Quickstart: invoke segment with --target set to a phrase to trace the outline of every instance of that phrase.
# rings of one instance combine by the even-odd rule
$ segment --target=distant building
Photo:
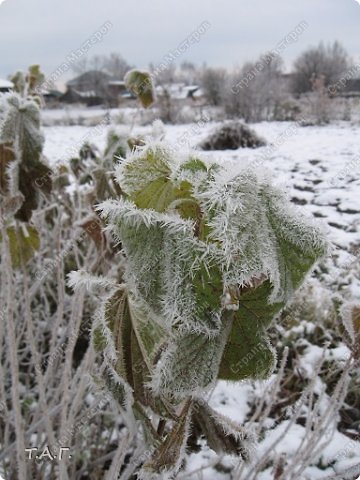
[[[13,89],[14,85],[11,81],[6,80],[2,79],[0,79],[0,93],[5,93],[9,92]]]
[[[348,80],[347,80],[345,85],[344,88],[339,91],[340,96],[347,97],[360,97],[360,78],[353,78]]]
[[[91,70],[86,72],[75,78],[67,82],[67,87],[82,93],[92,92],[96,96],[102,96],[106,93],[108,81],[112,80],[112,77],[106,73],[99,71],[95,70]]]
[[[170,98],[174,100],[180,100],[193,99],[198,95],[194,95],[200,90],[198,85],[186,85],[183,83],[172,83],[174,84],[164,85],[165,86],[160,85],[156,87],[156,93],[159,97],[164,96],[170,95]]]
[[[65,93],[60,97],[60,101],[66,103],[81,103],[88,106],[103,105],[110,107],[117,107],[120,105],[130,105],[136,99],[135,95],[128,91],[124,81],[115,78],[103,72],[94,70],[86,72],[66,83],[67,89]],[[168,98],[181,105],[197,105],[201,103],[205,97],[202,89],[197,85],[187,85],[184,83],[174,83],[156,87],[156,93],[159,98]]]
[[[94,70],[86,72],[66,83],[67,90],[60,98],[60,102],[71,103],[83,103],[89,106],[105,104],[112,107],[117,107],[123,99],[131,99],[135,97],[128,92],[125,85],[125,82],[112,77],[106,73]]]
[[[107,102],[108,98],[108,89],[107,85],[111,77],[111,76],[103,72],[95,70],[91,70],[82,74],[66,83],[67,91],[60,97],[59,101],[66,103],[83,103],[90,106],[100,105]]]
[[[55,89],[51,89],[49,90],[45,90],[41,93],[45,101],[46,106],[50,107],[53,106],[58,106],[59,101],[61,97],[64,94],[60,91]]]
[[[79,103],[84,104],[88,106],[95,106],[102,105],[105,101],[103,95],[97,95],[95,91],[93,90],[81,92],[69,86],[66,92],[60,96],[59,101],[63,103]]]
[[[121,80],[110,80],[107,82],[108,88],[108,90],[111,95],[115,97],[117,96],[121,96],[128,93],[127,88],[126,90],[125,82]]]

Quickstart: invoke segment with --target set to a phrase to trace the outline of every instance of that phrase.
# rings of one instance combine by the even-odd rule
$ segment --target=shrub
[[[251,129],[246,125],[237,121],[232,121],[226,123],[208,136],[199,146],[203,150],[225,150],[230,149],[234,150],[240,148],[255,148],[263,146],[267,143],[257,135],[255,131]]]

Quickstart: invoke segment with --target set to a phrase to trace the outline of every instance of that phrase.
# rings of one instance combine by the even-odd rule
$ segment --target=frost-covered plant
[[[259,137],[256,132],[245,124],[236,120],[225,123],[210,134],[199,146],[203,150],[228,150],[230,149],[235,150],[239,148],[257,148],[266,145],[266,141]]]
[[[142,476],[161,473],[164,478],[180,469],[187,449],[196,450],[199,437],[205,437],[210,449],[248,459],[253,442],[251,434],[243,427],[222,416],[206,403],[205,394],[219,378],[235,381],[247,378],[263,378],[271,372],[275,358],[266,333],[267,327],[326,247],[320,233],[288,208],[282,195],[254,173],[249,172],[230,179],[218,165],[205,163],[195,155],[178,158],[167,144],[156,143],[136,148],[117,168],[113,182],[113,155],[123,155],[118,148],[123,141],[113,136],[103,157],[87,144],[78,157],[54,175],[44,162],[38,104],[34,85],[40,79],[35,68],[32,76],[18,76],[18,93],[4,96],[1,106],[0,184],[2,229],[1,254],[1,300],[0,345],[5,347],[0,370],[1,427],[7,437],[1,445],[0,460],[11,476],[24,480],[30,476],[52,478],[80,476],[91,470],[92,479],[98,477],[94,462],[82,454],[91,450],[102,475],[111,448],[107,443],[102,418],[114,414],[105,408],[110,395],[98,404],[85,374],[96,371],[98,385],[103,385],[129,414],[121,417],[127,427],[131,426],[130,410],[142,424],[150,458],[143,467]],[[71,465],[25,463],[23,452],[32,433],[56,450],[61,440],[72,446],[76,456]],[[81,291],[73,293],[65,288],[64,279],[69,270],[85,268],[99,279],[95,285],[90,274],[80,276],[83,282],[94,286],[95,295],[86,299]],[[145,95],[144,105],[153,98],[145,75],[134,72],[126,80],[135,84],[133,91]],[[100,211],[118,241],[122,254],[101,230],[102,225],[91,206],[103,201]],[[96,314],[92,332],[92,345],[88,345],[88,318],[103,289],[110,292]],[[121,463],[117,452],[130,450],[131,437],[126,447],[121,441],[114,457],[113,470]],[[98,370],[94,365],[94,346],[105,362]],[[74,188],[70,194],[63,188],[72,172]],[[133,455],[134,462],[142,463],[146,458]],[[123,433],[120,426],[116,429],[117,441]],[[129,147],[141,143],[136,138]],[[4,386],[11,385],[10,392],[5,391]]]
[[[360,359],[360,307],[359,302],[345,302],[340,309],[342,321],[345,328],[343,335],[344,340],[356,360],[359,361]]]
[[[42,153],[44,139],[40,131],[40,113],[38,104],[33,96],[23,97],[17,93],[3,95],[1,99],[0,157],[0,207],[2,211],[2,220],[7,226],[6,232],[10,245],[12,261],[15,267],[27,262],[33,255],[34,251],[39,248],[39,235],[36,229],[29,225],[33,211],[39,206],[40,194],[49,195],[52,189],[51,170],[46,164],[43,158]],[[30,83],[24,79],[24,84],[28,92]],[[42,178],[46,179],[39,184],[38,180]]]
[[[251,437],[242,427],[219,415],[205,403],[204,394],[220,379],[233,381],[267,378],[275,367],[275,353],[269,342],[267,329],[319,258],[325,254],[327,247],[321,231],[292,208],[283,193],[252,171],[245,171],[230,179],[227,172],[216,163],[207,163],[195,154],[177,157],[167,144],[160,142],[138,148],[119,165],[115,175],[122,193],[118,199],[105,201],[98,208],[123,250],[124,276],[104,302],[94,324],[92,335],[94,344],[105,360],[105,384],[124,408],[132,407],[136,417],[142,421],[148,442],[154,450],[153,456],[145,464],[142,471],[143,476],[167,472],[169,476],[181,467],[190,430],[207,439],[209,446],[218,452],[240,455],[245,459],[249,456]],[[251,361],[243,361],[251,355]],[[156,431],[155,419],[159,419]]]
[[[106,411],[108,400],[89,396],[91,385],[86,374],[94,363],[94,351],[88,344],[88,321],[92,300],[65,290],[65,276],[69,271],[87,266],[93,273],[99,275],[106,272],[112,252],[101,229],[100,219],[94,214],[91,201],[94,196],[96,202],[109,198],[108,190],[102,196],[104,181],[67,192],[64,187],[68,184],[69,169],[63,164],[55,174],[48,166],[42,152],[44,139],[40,129],[39,98],[34,90],[41,79],[38,69],[34,68],[26,75],[17,73],[17,93],[0,95],[0,385],[0,477],[24,480],[31,478],[57,479],[68,475],[64,470],[84,468],[83,452],[91,452],[98,460],[109,447],[103,439],[103,427],[94,428]],[[40,448],[46,444],[53,455],[63,444],[76,445],[73,465],[27,462],[23,450],[32,443]],[[95,432],[89,436],[86,429],[90,421]],[[91,477],[99,478],[94,468]],[[86,161],[82,157],[79,170]]]

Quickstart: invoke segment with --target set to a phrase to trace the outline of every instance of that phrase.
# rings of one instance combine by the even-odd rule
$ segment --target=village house
[[[14,86],[14,85],[11,81],[3,79],[0,78],[0,93],[6,93],[12,90]]]

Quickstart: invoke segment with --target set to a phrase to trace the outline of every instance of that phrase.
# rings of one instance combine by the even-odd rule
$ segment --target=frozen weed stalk
[[[124,274],[100,307],[92,332],[93,344],[105,362],[103,382],[123,408],[132,408],[135,416],[142,423],[145,437],[153,456],[142,466],[140,478],[166,478],[175,474],[181,466],[186,452],[194,448],[199,437],[204,437],[210,447],[217,452],[240,456],[246,461],[255,442],[250,433],[241,426],[214,411],[203,398],[218,379],[233,381],[267,378],[275,367],[275,353],[269,342],[267,330],[273,320],[300,285],[317,260],[327,252],[327,244],[319,229],[290,205],[286,197],[267,181],[249,170],[229,180],[223,167],[200,159],[196,153],[184,158],[164,143],[156,142],[137,148],[117,167],[115,175],[122,192],[120,198],[105,201],[98,207],[109,228],[123,248]]]

